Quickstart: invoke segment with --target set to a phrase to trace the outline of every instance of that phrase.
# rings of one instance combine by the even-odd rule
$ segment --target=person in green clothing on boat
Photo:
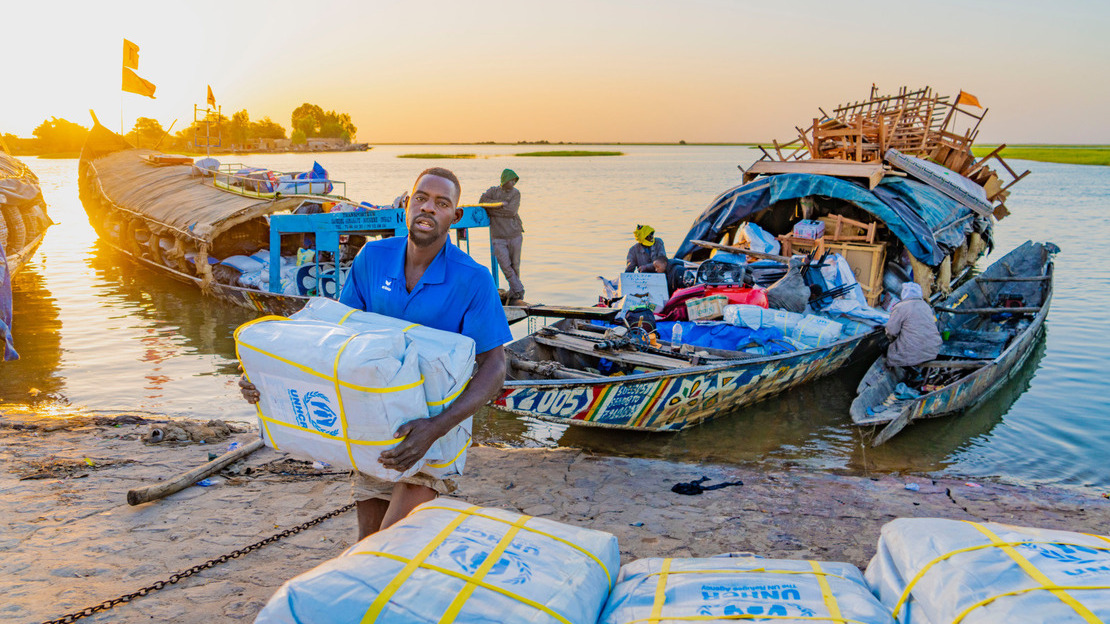
[[[520,178],[512,169],[504,169],[500,178],[500,185],[491,187],[482,194],[479,201],[480,204],[501,203],[501,206],[486,207],[486,211],[490,218],[490,232],[494,255],[502,272],[505,276],[509,287],[506,299],[510,305],[523,305],[525,289],[520,277],[520,266],[523,234],[524,230],[519,212],[521,198],[519,190],[514,187]]]

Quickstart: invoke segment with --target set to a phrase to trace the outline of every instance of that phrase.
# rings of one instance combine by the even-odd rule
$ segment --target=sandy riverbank
[[[257,452],[206,487],[192,487],[163,500],[129,508],[126,490],[156,482],[206,462],[209,452],[222,453],[231,441],[249,442],[257,433],[245,431],[211,443],[143,443],[152,423],[125,424],[133,417],[56,419],[0,412],[0,547],[4,563],[0,579],[0,620],[38,623],[129,593],[321,515],[350,502],[346,476],[312,470],[268,449]],[[647,556],[704,556],[731,551],[747,551],[770,557],[847,561],[863,567],[872,556],[882,523],[901,515],[986,520],[1032,526],[1104,533],[1110,524],[1110,500],[1062,490],[1028,488],[916,477],[857,477],[798,471],[766,472],[748,468],[591,456],[575,450],[472,448],[458,497],[476,504],[509,509],[611,532],[619,537],[624,562]],[[83,620],[91,622],[174,622],[250,621],[281,582],[339,554],[355,541],[355,516],[349,511],[295,535],[196,574],[161,590]],[[713,483],[740,479],[744,484],[689,497],[670,492],[671,485],[705,476]],[[920,485],[919,492],[904,489],[909,482]]]

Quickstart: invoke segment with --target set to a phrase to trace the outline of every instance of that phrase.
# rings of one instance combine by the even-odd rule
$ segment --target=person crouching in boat
[[[907,282],[902,285],[901,300],[892,308],[889,320],[885,326],[885,332],[890,341],[886,356],[888,365],[892,367],[913,367],[936,358],[939,353],[942,342],[935,317],[929,304],[924,300],[921,287],[913,282]]]
[[[490,272],[449,242],[450,227],[464,215],[458,206],[461,190],[457,176],[444,168],[430,168],[419,174],[411,193],[404,200],[409,235],[366,242],[356,257],[339,300],[354,308],[468,336],[476,342],[476,370],[466,388],[448,408],[434,417],[411,420],[397,429],[395,438],[405,438],[392,449],[381,453],[380,464],[402,473],[423,457],[434,442],[468,418],[500,392],[506,373],[503,345],[513,339]],[[452,479],[442,479],[420,472],[392,483],[356,472],[351,477],[358,518],[359,539],[392,525],[419,505],[458,488]],[[258,389],[243,377],[239,383],[244,398],[253,404],[261,399]]]
[[[634,235],[636,242],[627,252],[625,272],[663,273],[667,270],[668,263],[663,240],[655,236],[655,229],[648,225],[637,225]]]

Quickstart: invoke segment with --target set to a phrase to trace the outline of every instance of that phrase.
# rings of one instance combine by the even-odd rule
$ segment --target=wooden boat
[[[47,230],[53,223],[47,213],[47,206],[42,195],[37,176],[21,161],[9,154],[0,143],[0,246],[4,251],[9,274],[15,275],[41,244]]]
[[[13,304],[10,278],[17,273],[38,248],[52,222],[46,212],[46,207],[37,178],[24,163],[12,156],[0,139],[0,362],[18,358],[12,339],[10,328]]]
[[[1025,242],[955,291],[936,308],[941,335],[947,337],[937,358],[918,367],[924,377],[910,381],[904,368],[888,368],[884,356],[876,361],[864,376],[850,410],[853,424],[861,426],[886,425],[873,440],[872,445],[882,444],[915,420],[936,417],[960,411],[988,397],[1020,369],[1032,351],[1048,313],[1052,294],[1053,256],[1059,249],[1053,244]]]
[[[738,351],[698,347],[692,352],[674,352],[668,342],[661,342],[661,348],[644,347],[605,337],[605,327],[577,319],[563,319],[507,346],[508,380],[493,406],[503,411],[564,424],[647,431],[680,431],[838,370],[859,353],[874,352],[881,331],[861,323],[852,327],[851,334],[821,348],[812,348],[774,356],[757,356]],[[599,373],[602,357],[629,372],[608,376]]]
[[[206,295],[259,312],[287,316],[302,307],[312,294],[338,296],[345,274],[345,267],[368,237],[405,235],[403,209],[368,207],[341,196],[299,192],[301,182],[294,182],[292,195],[237,183],[235,174],[225,169],[206,171],[147,149],[136,149],[121,136],[103,127],[95,119],[79,162],[79,191],[91,224],[103,240],[138,263],[178,281],[195,285]],[[307,273],[289,273],[291,259],[295,259],[307,233],[313,236],[313,255],[317,260]],[[488,217],[482,207],[466,207],[457,229],[489,226]],[[511,322],[525,317],[522,309],[505,308]],[[318,180],[306,182],[312,191],[319,188]],[[336,272],[334,258],[341,258],[340,269]],[[342,203],[344,210],[326,210]],[[260,261],[269,271],[257,268]]]

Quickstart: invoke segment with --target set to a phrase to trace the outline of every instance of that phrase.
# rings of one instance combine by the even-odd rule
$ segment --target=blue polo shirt
[[[359,252],[348,275],[339,300],[348,306],[467,336],[476,342],[476,353],[483,353],[512,340],[506,317],[489,271],[448,240],[411,292],[407,292],[404,268],[407,237],[393,237],[367,242]]]

